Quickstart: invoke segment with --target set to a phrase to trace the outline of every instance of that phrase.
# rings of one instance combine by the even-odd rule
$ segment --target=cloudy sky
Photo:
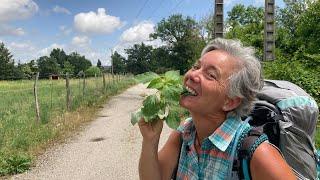
[[[110,50],[116,50],[122,53],[124,48],[130,47],[132,44],[143,42],[155,46],[161,45],[162,41],[150,41],[148,37],[150,33],[154,32],[154,27],[161,19],[166,18],[172,14],[179,13],[190,16],[198,20],[207,15],[213,10],[213,6],[214,0],[0,0],[0,42],[4,42],[5,46],[9,49],[14,56],[14,59],[23,63],[50,53],[53,48],[63,48],[66,53],[76,51],[85,56],[95,64],[99,58],[104,65],[110,64]],[[224,0],[225,4],[225,13],[231,9],[237,3],[241,3],[247,5],[264,6],[264,0]],[[277,6],[283,6],[282,0],[276,0]]]

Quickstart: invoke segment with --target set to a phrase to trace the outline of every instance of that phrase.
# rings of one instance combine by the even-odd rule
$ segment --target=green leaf
[[[163,82],[163,78],[159,77],[154,79],[149,83],[150,84],[146,87],[149,88],[154,88],[160,90],[163,88],[164,83]]]
[[[180,81],[180,75],[179,71],[167,71],[164,76],[165,76],[166,79],[176,81]]]
[[[143,102],[143,106],[141,110],[143,115],[144,116],[149,117],[153,117],[157,115],[159,110],[161,109],[161,105],[159,97],[155,94],[153,95],[151,95],[146,98]]]
[[[134,125],[142,118],[142,113],[140,108],[139,110],[131,114],[131,124]]]
[[[160,109],[158,113],[158,118],[162,120],[163,119],[167,117],[169,113],[169,108],[167,105],[164,109]]]
[[[161,92],[161,95],[164,97],[166,102],[171,102],[169,101],[173,102],[171,101],[178,103],[180,99],[180,95],[182,92],[183,88],[180,86],[171,86],[165,85],[167,86],[164,86]]]
[[[167,125],[171,128],[173,129],[177,129],[179,127],[181,119],[180,120],[180,115],[178,111],[174,110],[171,110],[168,115],[168,116],[165,121],[166,121]]]

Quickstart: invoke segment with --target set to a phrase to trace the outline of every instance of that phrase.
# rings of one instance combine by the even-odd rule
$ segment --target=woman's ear
[[[224,111],[228,112],[238,107],[240,104],[242,100],[240,97],[235,97],[233,98],[227,98],[227,99],[225,103],[222,108]]]

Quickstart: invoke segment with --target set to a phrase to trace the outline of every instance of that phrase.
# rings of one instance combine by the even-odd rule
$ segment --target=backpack
[[[318,106],[311,96],[298,86],[288,81],[270,80],[265,80],[263,89],[257,94],[257,99],[254,103],[254,108],[250,115],[251,117],[249,123],[253,127],[249,132],[246,138],[243,139],[240,146],[237,157],[234,162],[233,171],[236,170],[240,179],[250,179],[249,167],[250,157],[257,146],[255,148],[256,141],[265,133],[268,137],[269,141],[279,149],[287,163],[291,166],[298,179],[317,179],[317,165],[319,161],[315,147],[315,135],[316,125],[319,113]]]

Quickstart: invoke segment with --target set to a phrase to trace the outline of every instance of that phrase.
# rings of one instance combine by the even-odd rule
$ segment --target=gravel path
[[[141,147],[142,138],[140,134],[138,126],[132,126],[130,122],[130,114],[141,106],[143,96],[154,92],[146,89],[144,85],[140,84],[130,88],[123,93],[110,99],[109,101],[99,113],[99,117],[85,128],[85,129],[76,136],[67,141],[66,143],[50,149],[37,160],[36,167],[25,173],[12,177],[12,179],[52,180],[78,180],[82,179],[109,180],[133,180],[138,179],[138,163]],[[161,147],[171,131],[165,125],[160,142]]]

